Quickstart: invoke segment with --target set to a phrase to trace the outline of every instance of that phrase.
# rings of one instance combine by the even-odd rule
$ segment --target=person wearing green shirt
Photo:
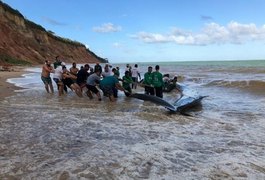
[[[153,79],[152,83],[154,87],[155,91],[155,95],[158,97],[163,98],[163,88],[164,84],[163,80],[163,76],[159,71],[160,68],[159,65],[156,65],[155,68],[155,72],[152,73],[153,77]]]
[[[122,79],[122,85],[124,89],[128,92],[130,93],[126,93],[125,91],[125,95],[128,96],[132,93],[131,85],[133,82],[133,80],[131,76],[130,75],[129,71],[126,71],[125,74]]]
[[[119,67],[116,67],[116,70],[114,74],[119,78],[120,78],[120,74]]]
[[[61,62],[58,58],[60,57],[58,56],[55,57],[55,62],[52,64],[54,65],[54,69],[55,69],[62,64],[61,63]]]
[[[148,68],[148,72],[145,73],[144,76],[143,84],[145,88],[145,94],[152,95],[154,95],[154,87],[152,86],[153,76],[152,72],[152,68],[150,65]]]

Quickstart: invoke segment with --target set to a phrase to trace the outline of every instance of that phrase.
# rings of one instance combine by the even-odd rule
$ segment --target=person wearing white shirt
[[[104,68],[104,71],[102,73],[103,78],[110,76],[111,76],[111,70],[108,64],[106,64]]]
[[[136,89],[137,88],[138,78],[139,77],[141,81],[141,76],[139,70],[138,71],[138,66],[136,63],[134,67],[132,70],[132,77],[133,81],[132,86],[132,90],[133,88]]]
[[[62,66],[65,66],[65,63],[63,62],[62,61],[61,65],[57,66],[57,67],[54,71],[53,79],[56,84],[57,84],[58,92],[58,93],[60,97],[63,93],[63,89],[64,85],[62,81],[62,72],[63,74]]]

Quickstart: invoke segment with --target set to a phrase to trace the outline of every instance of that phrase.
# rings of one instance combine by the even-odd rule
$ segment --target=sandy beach
[[[172,75],[177,74],[183,77],[183,84],[202,95],[207,95],[201,106],[190,111],[188,116],[172,113],[163,107],[150,102],[128,97],[121,92],[116,102],[109,102],[108,98],[103,96],[100,102],[96,98],[90,99],[86,96],[79,98],[74,92],[70,91],[63,96],[58,96],[56,88],[54,94],[47,94],[40,79],[41,67],[19,67],[10,72],[0,72],[0,95],[2,99],[0,103],[0,179],[265,179],[265,166],[264,113],[265,105],[264,86],[265,76],[263,72],[265,64],[249,64],[242,62],[237,66],[232,62],[223,62],[224,65],[196,63],[179,64],[175,63],[164,64],[160,72],[166,72]],[[178,92],[164,93],[164,99],[172,104],[178,97]],[[16,77],[11,81],[28,90],[17,93],[13,91],[19,88],[7,83],[5,79]],[[139,66],[141,72],[144,74],[149,64]],[[138,87],[136,91],[142,93],[145,89]],[[122,74],[126,64],[120,65]],[[19,78],[22,74],[26,74],[23,78]]]
[[[11,68],[10,71],[0,71],[0,101],[1,101],[6,97],[13,95],[15,92],[15,90],[23,89],[19,87],[18,87],[13,84],[6,82],[7,79],[12,78],[20,77],[22,75],[26,72],[25,69],[25,67],[17,66],[15,66]]]

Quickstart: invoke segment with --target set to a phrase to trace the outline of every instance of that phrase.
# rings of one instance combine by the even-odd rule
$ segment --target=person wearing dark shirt
[[[101,73],[102,73],[102,66],[98,63],[96,63],[95,67],[94,65],[94,70],[95,72],[98,71]]]
[[[81,89],[86,86],[86,81],[89,75],[88,71],[90,67],[88,66],[90,65],[86,64],[85,63],[84,68],[80,69],[77,74],[77,77],[76,82],[80,87]]]
[[[72,77],[73,75],[69,73],[69,72],[66,68],[66,66],[63,66],[62,69],[63,70],[62,77],[62,81],[64,84],[65,85],[72,89],[79,97],[82,97],[82,93],[81,89],[72,79]]]
[[[59,56],[56,56],[55,58],[55,62],[52,64],[54,65],[54,69],[56,69],[60,64],[61,66],[61,61],[59,60]]]

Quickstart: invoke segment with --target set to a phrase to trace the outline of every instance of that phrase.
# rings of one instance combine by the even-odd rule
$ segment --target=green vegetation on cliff
[[[24,60],[15,58],[13,57],[11,57],[7,55],[0,54],[0,64],[4,64],[19,65],[28,65],[32,64]]]
[[[0,0],[0,5],[3,9],[3,10],[21,18],[24,19],[25,24],[27,28],[41,31],[45,33],[47,33],[48,36],[54,39],[63,43],[71,45],[77,47],[84,47],[87,51],[89,53],[100,61],[104,63],[107,62],[106,59],[102,58],[98,56],[93,52],[86,48],[84,44],[80,43],[81,42],[70,40],[72,39],[65,38],[55,35],[55,33],[49,30],[47,30],[43,27],[42,26],[31,21],[25,18],[19,11],[14,9],[7,4],[3,2]],[[24,62],[23,60],[19,60],[14,58],[9,57],[11,56],[1,55],[0,53],[0,59],[5,62],[7,62],[11,64],[15,64],[15,62]]]
[[[103,63],[108,63],[108,60],[100,57],[98,56],[93,52],[88,49],[86,49],[87,51],[98,59]]]

